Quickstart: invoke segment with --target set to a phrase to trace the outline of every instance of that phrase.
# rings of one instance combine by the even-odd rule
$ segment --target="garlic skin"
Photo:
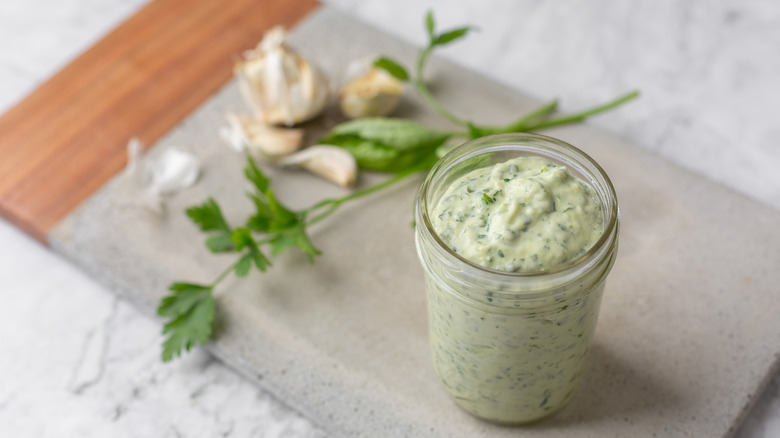
[[[320,114],[326,105],[330,93],[329,82],[319,69],[292,49],[286,43],[287,34],[281,26],[276,26],[265,34],[263,39],[254,50],[246,52],[243,59],[234,65],[234,74],[238,81],[241,93],[259,121],[266,124],[291,126],[313,118]]]
[[[230,126],[228,130],[224,130],[220,133],[225,141],[239,151],[247,151],[254,157],[273,161],[278,158],[291,154],[302,147],[304,133],[302,129],[276,127],[261,123],[250,117],[228,114],[226,118]]]
[[[189,187],[197,181],[200,173],[200,163],[194,155],[177,148],[168,148],[152,156],[144,156],[141,142],[133,137],[128,143],[127,149],[128,155],[128,163],[125,170],[125,174],[130,183],[129,189],[137,203],[159,214],[164,213],[165,207],[164,196],[176,193]]]
[[[404,90],[404,84],[400,81],[385,71],[372,66],[367,72],[347,82],[341,89],[339,93],[339,104],[344,115],[350,118],[373,117],[385,116],[396,110]]]
[[[355,158],[348,152],[342,148],[330,145],[315,145],[280,160],[280,164],[287,166],[298,166],[306,169],[320,176],[345,188],[354,186],[357,175],[357,166]]]

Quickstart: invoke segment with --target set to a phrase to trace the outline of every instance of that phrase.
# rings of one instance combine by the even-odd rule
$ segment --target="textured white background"
[[[417,45],[423,41],[421,18],[425,10],[434,9],[442,28],[474,23],[481,31],[442,54],[486,75],[545,100],[559,96],[564,110],[575,110],[637,87],[644,93],[639,102],[591,122],[780,210],[780,149],[774,140],[780,133],[774,102],[780,99],[780,4],[771,0],[646,0],[627,2],[617,0],[499,1],[329,0],[331,4]],[[168,366],[158,363],[160,322],[142,315],[71,266],[0,220],[0,294],[3,310],[0,331],[0,436],[29,437],[126,437],[209,436],[308,437],[324,436],[311,423],[200,351]],[[0,4],[0,113],[7,109],[147,1],[143,0],[3,0]],[[740,438],[780,437],[780,379],[775,379],[739,434]]]

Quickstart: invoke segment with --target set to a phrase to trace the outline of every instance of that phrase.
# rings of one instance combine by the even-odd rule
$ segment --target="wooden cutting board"
[[[728,436],[779,363],[780,351],[780,269],[780,237],[772,231],[780,221],[779,213],[669,163],[640,148],[586,125],[549,132],[584,149],[606,168],[617,189],[622,217],[620,253],[607,284],[590,364],[583,386],[565,409],[549,419],[524,428],[504,428],[478,421],[456,407],[440,387],[429,361],[422,273],[416,258],[410,221],[416,180],[348,206],[312,229],[312,238],[325,254],[312,266],[295,250],[280,256],[268,273],[225,284],[218,294],[218,337],[210,350],[338,436],[547,437]],[[251,209],[241,172],[244,160],[225,146],[217,134],[227,111],[246,111],[234,83],[228,84],[151,149],[152,156],[176,145],[194,152],[204,165],[201,178],[195,186],[167,199],[168,213],[160,216],[139,206],[123,178],[113,179],[50,230],[48,237],[55,249],[150,314],[172,280],[208,282],[233,260],[206,253],[201,235],[182,213],[184,208],[212,196],[219,199],[230,222],[237,223]],[[326,8],[320,8],[296,29],[291,43],[336,78],[348,61],[381,52],[411,64],[415,49]],[[455,112],[480,121],[507,121],[538,104],[534,100],[437,58],[428,75],[442,101]],[[280,198],[296,207],[345,192],[306,174],[268,170]],[[411,94],[404,101],[400,114],[444,130],[447,125]],[[306,125],[311,140],[338,120],[332,113]],[[363,174],[360,184],[366,186],[382,177]]]
[[[121,169],[126,164],[126,144],[131,137],[137,137],[146,145],[151,145],[226,83],[232,75],[232,61],[260,40],[265,31],[278,24],[290,27],[317,7],[317,0],[154,0],[59,72],[0,118],[0,215],[44,243],[50,228]]]

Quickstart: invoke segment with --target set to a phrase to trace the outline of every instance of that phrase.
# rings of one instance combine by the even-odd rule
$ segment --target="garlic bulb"
[[[343,187],[350,187],[354,185],[357,177],[357,166],[355,158],[348,152],[340,147],[329,145],[315,145],[280,160],[280,164],[288,166],[300,166],[318,175]]]
[[[339,93],[339,103],[343,113],[349,118],[372,117],[384,116],[390,114],[398,105],[404,90],[403,83],[389,74],[385,71],[371,66],[367,72],[347,82],[341,89]]]
[[[280,25],[267,32],[263,39],[255,49],[245,53],[245,59],[235,64],[234,71],[243,96],[261,123],[277,125],[281,124],[289,126],[308,120],[320,114],[328,100],[329,92],[328,80],[322,72],[292,49],[286,43],[286,32]]]
[[[249,117],[230,114],[226,116],[231,128],[222,132],[222,136],[231,146],[240,151],[246,151],[258,158],[274,159],[291,154],[301,147],[304,134],[302,129],[275,127],[261,123]]]

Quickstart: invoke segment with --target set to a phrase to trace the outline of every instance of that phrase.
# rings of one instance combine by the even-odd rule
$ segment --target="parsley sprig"
[[[254,268],[263,273],[273,265],[266,254],[277,256],[289,248],[295,247],[306,255],[311,263],[322,253],[311,241],[308,234],[308,227],[324,219],[336,211],[344,203],[372,194],[428,167],[429,163],[423,162],[410,165],[382,182],[339,198],[325,199],[305,209],[296,211],[288,208],[277,200],[269,181],[251,157],[247,156],[246,177],[252,184],[253,190],[248,195],[256,209],[243,226],[232,228],[225,219],[218,203],[212,197],[199,205],[188,208],[185,213],[201,231],[208,234],[204,245],[213,253],[236,253],[236,260],[210,284],[175,282],[169,286],[170,294],[162,299],[157,310],[158,315],[169,319],[162,330],[167,339],[163,342],[162,361],[168,361],[181,354],[183,350],[189,351],[195,344],[204,344],[212,337],[215,306],[214,289],[232,273],[239,277],[244,277]]]

